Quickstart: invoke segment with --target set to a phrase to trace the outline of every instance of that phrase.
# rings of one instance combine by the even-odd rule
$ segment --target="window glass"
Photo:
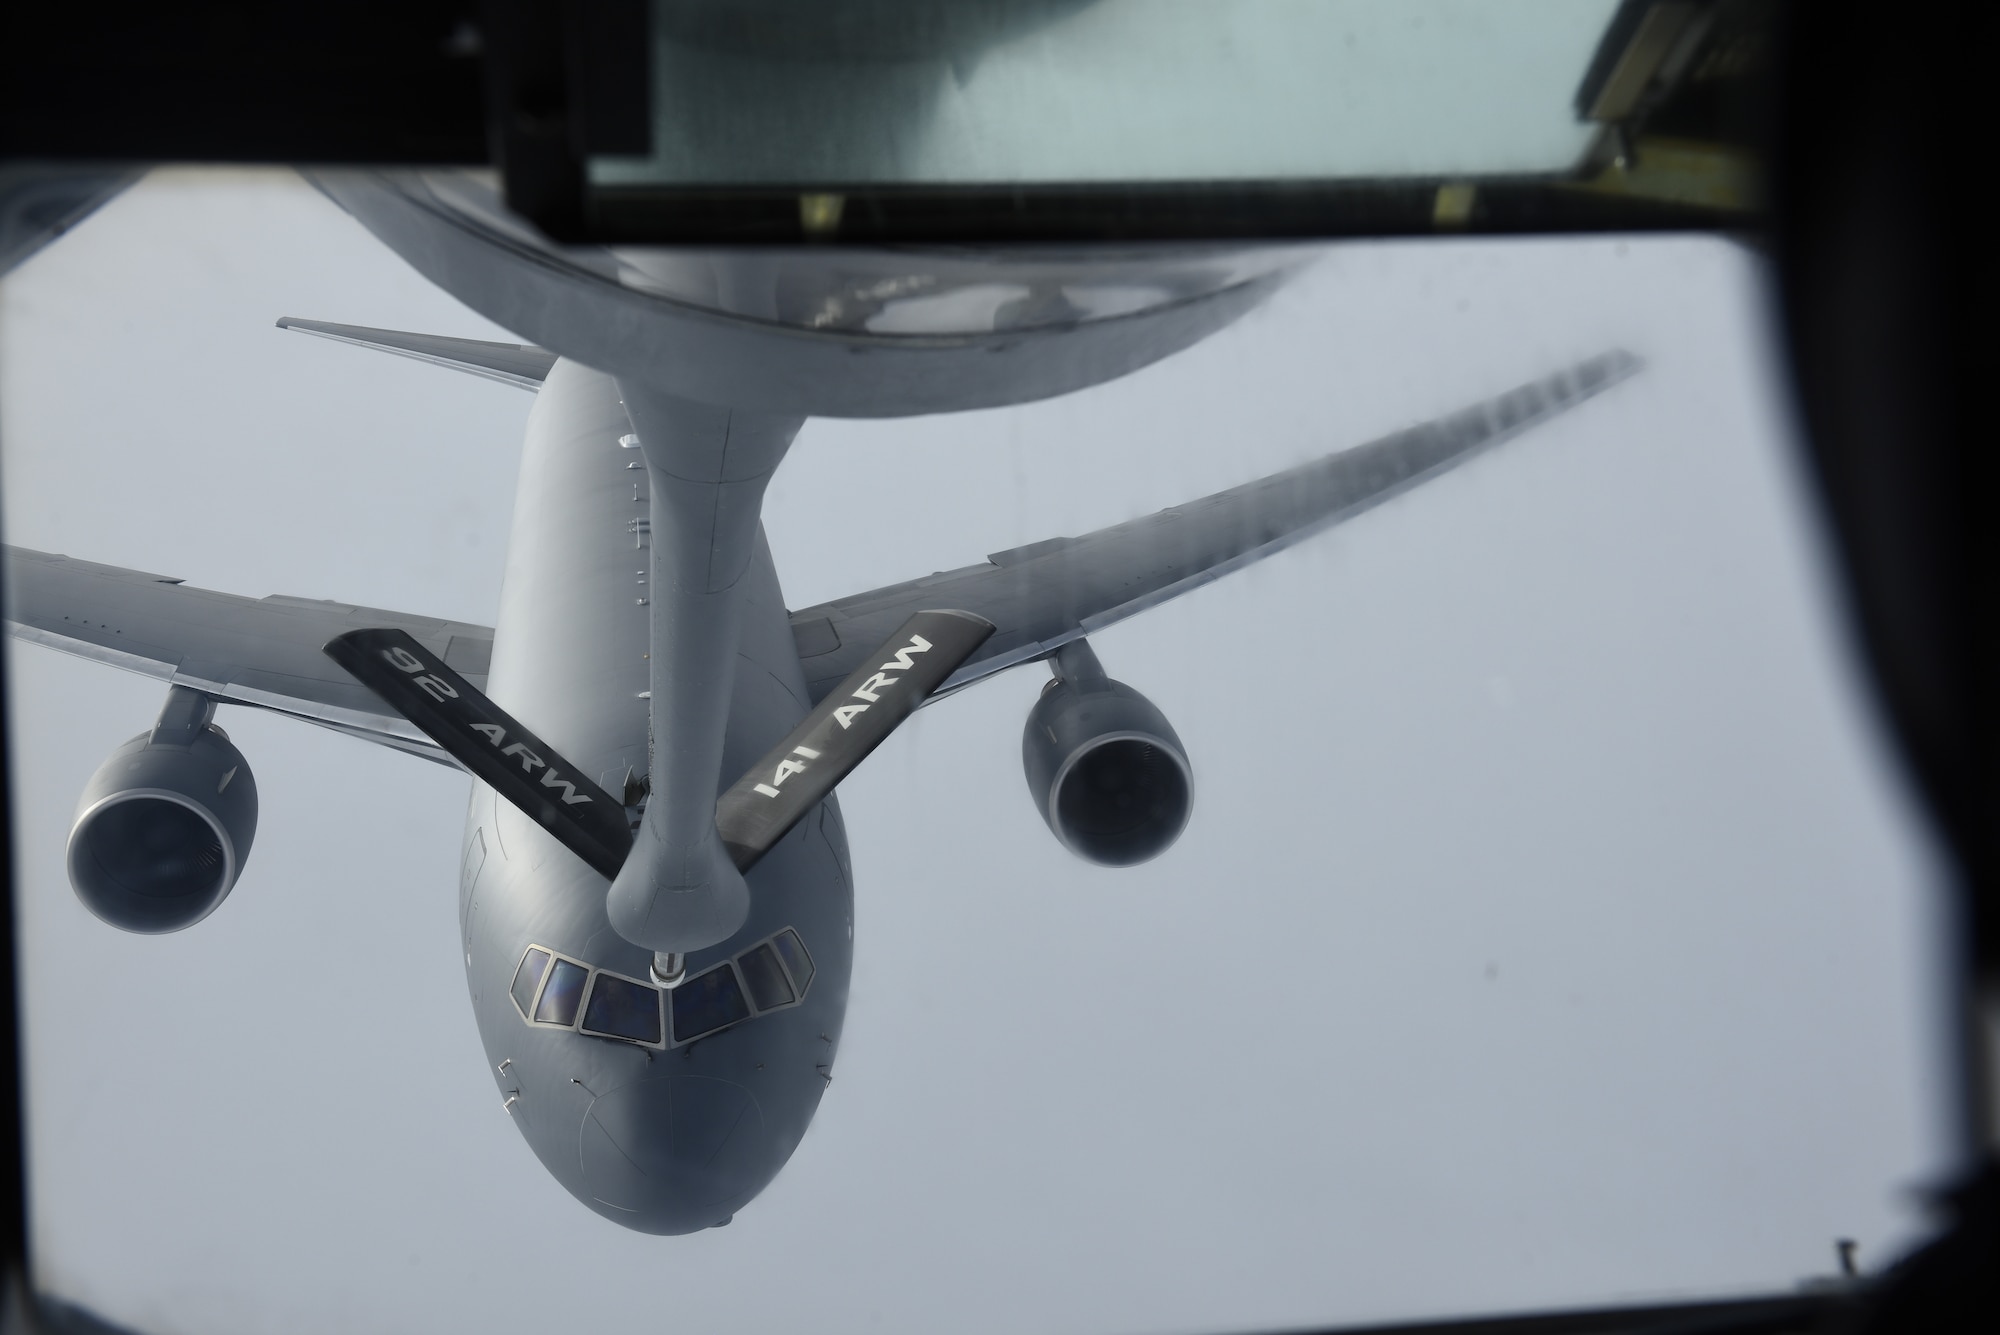
[[[741,956],[738,962],[753,1002],[759,1010],[768,1010],[789,1004],[797,998],[770,944],[764,944]]]
[[[639,185],[945,184],[1292,178],[1546,172],[1570,166],[1593,128],[1576,115],[1572,100],[1616,7],[1612,0],[1537,0],[1500,5],[1488,0],[1045,0],[1005,4],[911,5],[902,0],[850,0],[840,3],[655,5],[650,89],[653,132],[646,156],[596,156],[590,165],[593,182]]]
[[[661,1042],[662,1021],[657,989],[599,972],[585,1009],[582,1027],[585,1032],[606,1035],[651,1044]]]
[[[975,686],[927,727],[974,807],[962,824],[931,808],[936,765],[879,763],[853,807],[856,863],[806,917],[835,972],[827,993],[764,1028],[798,1029],[791,1070],[840,1075],[823,1124],[704,1082],[650,1084],[598,1110],[617,1142],[649,1151],[622,1113],[741,1119],[712,1171],[750,1147],[790,1161],[728,1229],[683,1238],[672,1307],[687,1335],[795,1324],[805,1288],[823,1325],[922,1335],[964,1311],[973,1335],[1046,1323],[1046,1292],[1061,1289],[1081,1331],[1313,1329],[1598,1304],[1624,1294],[1834,1293],[1844,1236],[1864,1276],[1883,1274],[1933,1227],[1912,1191],[1957,1169],[1955,1064],[1932,1024],[1955,1013],[1946,868],[1857,682],[1779,352],[1767,344],[1768,259],[1730,239],[1628,235],[1336,243],[1254,314],[1122,381],[1021,406],[877,420],[816,418],[774,476],[763,514],[785,603],[807,609],[1024,544],[1178,506],[1442,415],[1612,345],[1644,352],[1642,374],[1264,563],[1106,630],[1103,665],[1161,706],[1207,784],[1201,824],[1154,862],[1115,872],[1072,857],[1028,810],[1016,738],[1046,667],[1022,666]],[[556,1181],[521,1138],[609,1092],[585,1063],[536,1074],[537,1035],[472,1033],[440,901],[433,931],[371,935],[369,981],[314,1019],[333,1047],[409,1030],[464,1079],[398,1081],[397,1131],[363,1154],[299,1155],[296,1146],[354,1137],[354,1108],[316,1082],[257,1081],[261,1116],[240,1116],[249,1081],[164,1081],[294,1039],[297,1008],[243,1004],[216,1026],[205,975],[171,939],[119,938],[76,906],[64,861],[78,791],[68,779],[13,788],[19,944],[35,989],[21,1012],[33,1254],[52,1302],[88,1302],[111,1329],[311,1328],[337,1282],[356,1327],[558,1335],[577,1315],[573,1283],[493,1285],[471,1267],[408,1265],[447,1234],[498,1272],[590,1276],[593,1324],[658,1324],[661,1298],[651,1239],[566,1201],[583,1142],[568,1141]],[[499,605],[523,424],[533,393],[271,328],[280,312],[524,342],[426,285],[289,170],[155,169],[0,280],[0,500],[7,542],[138,566],[238,595],[284,590],[468,616]],[[264,997],[349,965],[350,939],[314,928],[316,901],[447,849],[452,833],[415,820],[342,839],[337,821],[294,862],[280,840],[252,855],[298,890],[229,921],[235,993]],[[5,664],[20,769],[77,776],[155,716],[162,687],[113,710],[92,669],[23,642]],[[434,519],[435,501],[378,485],[387,417],[452,422],[413,463],[452,481],[449,541],[425,545],[426,569],[332,571],[294,551],[359,507],[403,528]],[[1232,1005],[1177,1005],[1173,1025],[1132,1022],[1160,978],[1216,972],[1215,886],[1238,886],[1257,941],[1311,941],[1315,968],[1232,973]],[[365,783],[421,801],[430,770],[272,722],[251,761],[300,749],[296,794],[328,812]],[[559,932],[499,901],[480,874],[474,988],[490,1001],[508,940]],[[897,524],[895,547],[853,540],[857,515],[902,518],[881,476],[951,493],[951,521]],[[969,847],[920,928],[948,963],[868,906]],[[1023,943],[985,910],[1026,883],[1043,915],[1088,905],[1095,926]],[[1035,1081],[977,1080],[965,1032],[1038,1036]],[[197,474],[232,506],[227,548],[160,516]],[[746,1019],[744,1039],[644,1058],[592,1044],[580,1055],[679,1076],[763,1038]],[[850,1127],[903,1128],[915,1066],[937,1070],[925,1108],[953,1137],[848,1136]],[[653,555],[620,528],[605,565],[621,597],[647,596]],[[898,1205],[857,1228],[840,1180],[852,1168]],[[1267,625],[1254,692],[1202,692],[1240,667],[1242,638]],[[759,1050],[720,1074],[763,1098],[781,1069]],[[516,860],[485,859],[524,883],[541,840],[503,811]],[[1192,1045],[1205,1070],[1165,1099],[1147,1078]],[[783,313],[788,297],[743,270],[717,289]],[[800,988],[807,957],[766,924],[739,939],[772,945]],[[936,1249],[946,1232],[1005,1237],[1005,1247]],[[311,1243],[333,1231],[369,1240],[332,1258]],[[215,366],[244,407],[216,420]],[[1260,783],[1307,754],[1312,782]],[[164,435],[186,475],[155,472]],[[911,1285],[910,1255],[941,1253]]]
[[[733,970],[726,964],[688,980],[671,993],[674,1037],[677,1042],[685,1042],[750,1017],[750,1012]]]
[[[524,955],[516,973],[511,989],[511,995],[517,1008],[525,1018],[528,1014],[535,992],[550,959],[550,952],[532,946]]]
[[[799,994],[803,995],[809,986],[814,973],[812,962],[796,932],[787,928],[775,938],[773,943],[791,974]]]
[[[588,976],[588,970],[582,966],[567,960],[557,959],[554,964],[534,1016],[537,1022],[566,1025],[574,1023],[584,984]]]

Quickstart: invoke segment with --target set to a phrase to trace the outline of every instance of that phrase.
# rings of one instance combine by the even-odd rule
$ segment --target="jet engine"
[[[67,845],[67,871],[77,896],[96,916],[123,930],[153,934],[177,931],[199,921],[219,906],[237,880],[254,838],[258,808],[256,784],[244,756],[212,721],[216,702],[196,690],[175,686],[153,731],[138,735],[114,751],[86,784]]]
[[[1081,639],[1061,648],[1053,664],[1056,674],[1030,713],[1023,733],[1023,762],[1031,797],[1057,839],[1085,860],[1108,866],[1128,866],[1147,861],[1164,851],[1179,837],[1192,811],[1192,771],[1179,739],[1159,709],[1136,690],[1105,675],[1092,650]]]

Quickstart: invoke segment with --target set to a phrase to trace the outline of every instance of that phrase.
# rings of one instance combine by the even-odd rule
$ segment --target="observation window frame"
[[[523,948],[509,977],[507,991],[510,1003],[524,1022],[530,1025],[538,1025],[532,1018],[556,961],[566,957],[552,947],[532,942]],[[549,958],[537,980],[524,1010],[520,1001],[514,995],[514,985],[529,954],[538,950],[544,952]],[[543,1022],[536,1027],[553,1028],[563,1027]],[[583,963],[572,959],[572,963]]]

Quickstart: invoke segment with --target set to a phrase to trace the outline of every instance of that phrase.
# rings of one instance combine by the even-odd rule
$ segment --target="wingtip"
[[[1645,367],[1644,358],[1623,348],[1613,348],[1588,359],[1579,365],[1572,374],[1580,374],[1581,380],[1571,382],[1578,385],[1586,396],[1604,390],[1636,374]]]

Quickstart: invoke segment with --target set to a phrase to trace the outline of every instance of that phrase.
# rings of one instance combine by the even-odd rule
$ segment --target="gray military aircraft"
[[[1045,661],[1053,676],[1027,718],[1021,746],[1030,795],[1055,837],[1081,858],[1113,866],[1145,862],[1175,842],[1192,810],[1192,766],[1171,725],[1141,693],[1106,676],[1086,637],[1363,511],[1631,375],[1637,360],[1614,351],[1429,423],[1144,518],[988,555],[982,562],[789,611],[760,524],[763,490],[807,416],[890,417],[1024,403],[1105,382],[1187,347],[1252,309],[1304,260],[1290,248],[706,251],[557,247],[509,216],[477,173],[320,173],[316,185],[425,276],[530,344],[499,344],[285,318],[279,325],[484,376],[535,391],[496,627],[306,599],[238,597],[135,571],[9,547],[10,629],[21,638],[168,682],[160,719],[114,752],[85,787],[67,847],[71,885],[96,916],[129,932],[179,931],[215,911],[239,879],[255,833],[258,792],[247,761],[212,719],[220,702],[268,709],[465,770],[474,777],[462,859],[460,914],[467,985],[502,1103],[546,1168],[588,1208],[637,1231],[676,1235],[726,1223],[787,1163],[819,1105],[841,1037],[851,963],[853,878],[834,786],[912,710],[1009,668]]]

